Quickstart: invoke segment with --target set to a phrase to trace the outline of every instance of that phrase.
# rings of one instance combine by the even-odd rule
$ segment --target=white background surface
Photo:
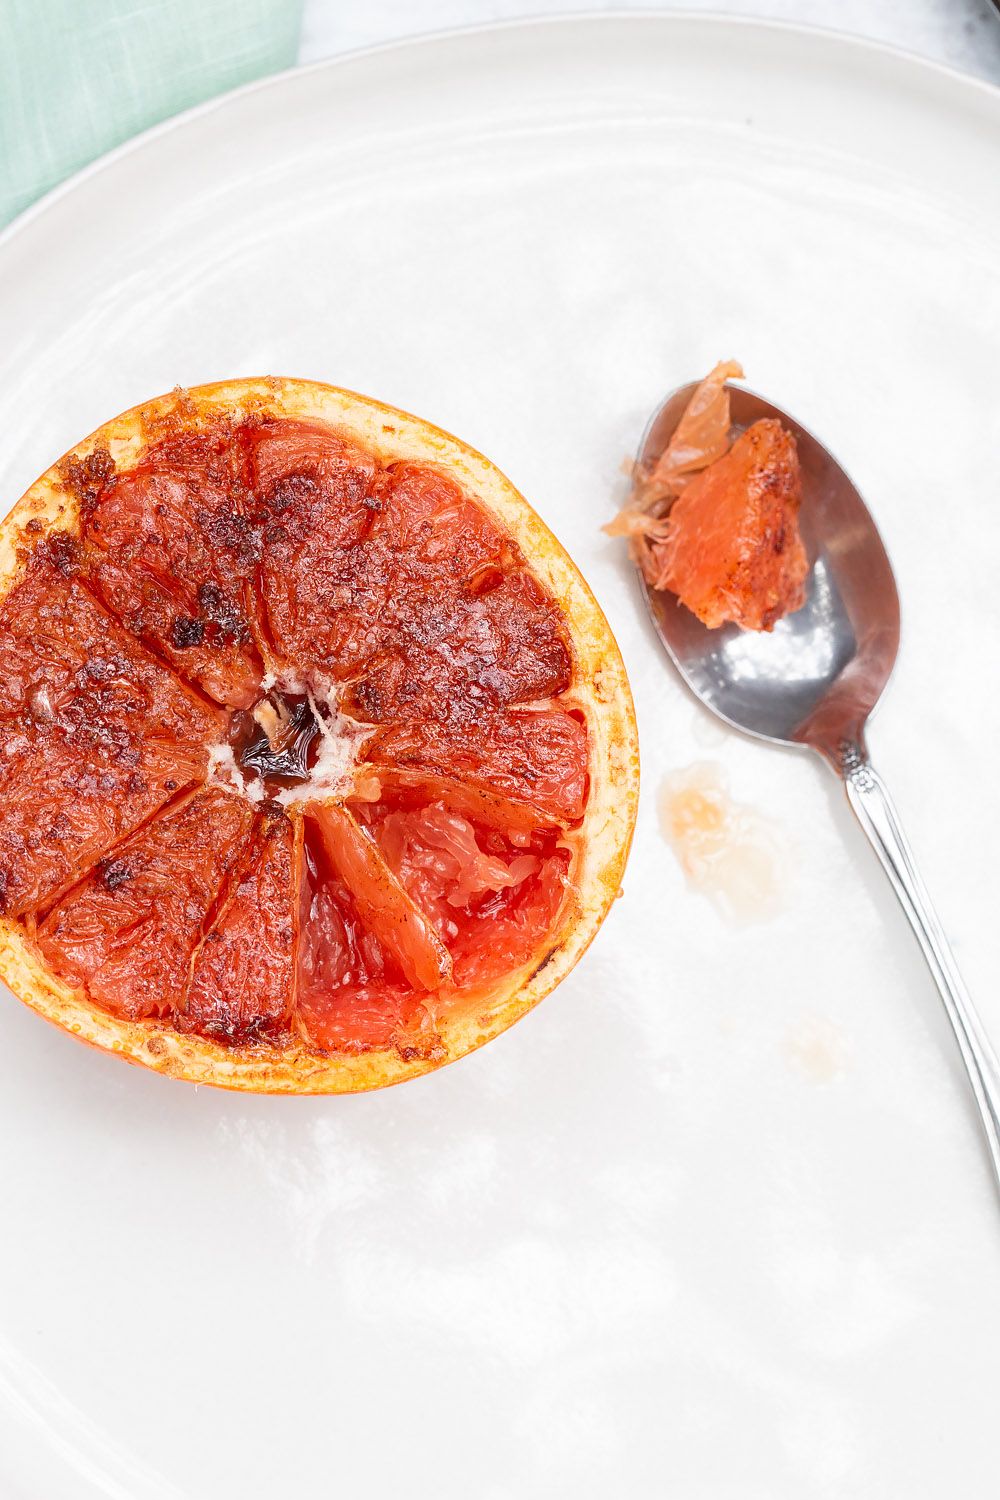
[[[900,578],[905,649],[871,742],[906,817],[985,1017],[998,1035],[996,700],[979,692],[998,660],[995,349],[1000,310],[1000,113],[995,95],[880,54],[756,28],[637,22],[474,36],[279,79],[160,132],[22,222],[0,249],[0,393],[7,433],[0,484],[11,496],[107,415],[176,384],[272,370],[337,381],[418,411],[486,450],[543,512],[583,567],[618,634],[637,697],[645,786],[625,897],[570,980],[506,1036],[440,1074],[361,1099],[270,1100],[195,1090],[87,1051],[10,1000],[0,1008],[0,1493],[4,1500],[399,1500],[942,1500],[992,1500],[997,1488],[996,1393],[1000,1379],[1000,1215],[953,1046],[927,976],[833,780],[807,759],[713,732],[657,654],[620,549],[598,531],[622,492],[621,466],[659,393],[729,353],[843,457],[875,509]],[[708,755],[724,766],[734,792],[780,825],[792,849],[792,894],[776,923],[735,933],[685,883],[656,826],[655,792],[667,771]],[[810,1024],[836,1039],[837,1075],[824,1084],[795,1066],[795,1041]]]
[[[644,6],[637,0],[617,4],[617,0],[306,0],[300,59],[304,63],[355,48],[450,27],[466,26],[497,20],[560,13],[647,9],[661,13],[724,14],[775,19],[831,28],[889,43],[1000,83],[1000,18],[990,0],[685,0],[684,4]]]

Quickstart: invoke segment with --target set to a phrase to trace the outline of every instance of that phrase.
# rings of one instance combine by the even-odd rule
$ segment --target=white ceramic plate
[[[0,243],[0,475],[6,504],[66,447],[115,412],[177,384],[268,372],[313,377],[369,392],[456,431],[498,462],[561,535],[605,605],[633,676],[644,755],[644,800],[624,897],[573,978],[508,1035],[444,1072],[371,1097],[310,1100],[240,1098],[164,1080],[86,1050],[6,998],[0,1013],[0,1493],[12,1500],[316,1500],[335,1495],[473,1500],[792,1500],[994,1494],[1000,1337],[1000,1215],[952,1044],[914,947],[836,787],[817,762],[716,733],[673,679],[642,616],[621,551],[598,532],[623,492],[620,464],[664,390],[735,353],[753,381],[824,437],[870,498],[897,567],[905,614],[903,656],[872,737],[985,1017],[1000,1036],[996,902],[1000,495],[1000,94],[903,56],[815,33],[705,20],[623,17],[534,24],[432,39],[288,74],[192,113],[105,160],[27,215]],[[734,794],[783,826],[793,852],[792,894],[777,921],[737,932],[686,885],[656,825],[656,790],[668,770],[708,757],[724,765]]]

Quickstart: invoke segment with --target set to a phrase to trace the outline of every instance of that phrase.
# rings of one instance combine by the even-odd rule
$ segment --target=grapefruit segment
[[[529,574],[510,574],[487,593],[459,592],[432,581],[421,589],[412,577],[398,578],[384,610],[380,648],[353,677],[344,701],[348,710],[374,725],[415,718],[471,725],[485,713],[558,695],[570,685],[571,661],[553,609]]]
[[[400,686],[377,703],[375,681],[365,685],[373,719],[382,723],[391,713],[391,701],[404,704],[419,699],[411,679],[420,680],[419,711],[431,710],[446,701],[452,709],[469,700],[473,715],[487,702],[525,702],[560,691],[568,681],[569,655],[556,614],[536,580],[524,568],[524,555],[451,480],[433,468],[410,463],[390,467],[378,495],[380,508],[372,524],[372,547],[382,548],[392,586],[389,597],[395,649],[389,653],[397,668],[406,667]],[[471,687],[466,696],[463,675]]]
[[[313,1046],[329,1052],[355,1054],[392,1049],[401,1059],[429,1058],[442,1053],[442,1045],[426,1003],[428,996],[407,983],[399,964],[362,919],[356,900],[336,871],[330,869],[318,828],[307,818],[298,975],[297,1024],[304,1037]]]
[[[216,788],[193,792],[125,840],[57,904],[37,927],[37,946],[54,971],[71,985],[83,987],[91,1001],[127,1019],[167,1015],[181,1008],[188,983],[192,956],[228,873],[238,861],[252,826],[253,814],[249,803]]]
[[[333,802],[309,805],[307,811],[317,825],[327,858],[353,896],[361,921],[398,965],[412,988],[428,991],[436,990],[450,978],[451,965],[447,950],[435,934],[431,925],[385,862],[375,842],[362,830],[345,806]]]
[[[582,816],[588,788],[589,745],[586,726],[574,711],[552,707],[484,714],[471,722],[458,724],[416,720],[389,725],[379,730],[366,747],[365,757],[377,767],[388,766],[425,774],[429,781],[440,774],[482,789],[484,793],[538,809],[539,821],[575,822]]]
[[[287,661],[313,660],[338,681],[353,684],[347,707],[373,724],[418,714],[440,718],[473,717],[491,704],[526,702],[564,690],[570,679],[571,659],[558,613],[535,578],[523,568],[523,556],[450,480],[429,467],[411,464],[389,467],[379,478],[346,447],[337,459],[322,456],[335,441],[289,423],[268,428],[257,449],[258,486],[271,508],[263,536],[262,590],[270,635],[279,654]]]
[[[383,538],[398,551],[401,538],[407,538],[408,568],[424,567],[433,575],[450,578],[463,587],[481,586],[492,576],[499,577],[506,567],[515,566],[522,560],[520,552],[448,476],[430,466],[404,462],[387,467],[377,491],[377,507],[372,524],[372,535]]]
[[[433,912],[445,938],[454,935],[453,909],[466,907],[483,895],[517,887],[540,869],[540,858],[534,853],[512,851],[507,859],[481,846],[471,821],[440,800],[420,807],[387,811],[375,827],[375,839],[389,868],[425,913]]]
[[[418,802],[439,801],[449,808],[487,827],[521,837],[541,828],[558,828],[565,821],[557,815],[528,801],[503,796],[490,790],[475,780],[449,776],[430,767],[419,769],[378,763],[371,766],[377,789],[375,796],[364,800],[375,800],[385,792],[398,801],[405,800],[408,794],[415,796]]]
[[[206,773],[206,741],[221,733],[221,716],[206,706],[108,615],[71,574],[76,556],[66,537],[37,549],[27,574],[0,604],[0,816],[0,895],[4,912],[13,916],[39,907],[77,879],[104,853],[188,784]]]
[[[268,633],[280,657],[289,662],[321,661],[338,676],[366,660],[377,645],[376,625],[383,597],[383,584],[376,567],[358,567],[377,504],[372,494],[378,468],[371,455],[336,434],[299,422],[274,422],[251,436],[251,467],[262,552],[260,588]]]
[[[451,984],[442,1001],[445,1005],[467,1003],[466,991],[478,992],[491,978],[527,962],[556,919],[565,894],[571,852],[559,845],[557,832],[536,829],[529,837],[513,829],[506,832],[478,825],[442,801],[418,802],[411,795],[356,807],[357,819],[369,828],[389,868],[422,912],[426,913],[451,957]]]
[[[248,447],[252,491],[257,522],[284,534],[265,538],[271,545],[284,540],[294,549],[344,546],[362,536],[369,528],[376,505],[370,496],[379,471],[373,455],[333,430],[305,422],[272,420],[245,431],[244,439]]]
[[[227,433],[189,434],[154,445],[138,466],[120,477],[109,471],[98,488],[88,476],[83,478],[83,534],[89,579],[106,606],[136,635],[217,701],[235,708],[249,707],[257,698],[263,667],[252,637],[244,587],[256,569],[258,546],[250,521],[238,508],[237,461]],[[70,489],[82,482],[72,465],[63,478]]]
[[[483,689],[489,701],[499,706],[528,703],[558,695],[570,685],[571,659],[555,610],[531,572],[521,570],[507,572],[491,589],[479,591],[453,621],[432,617],[433,629],[428,632],[426,622],[414,618],[412,628],[415,635],[426,634],[437,649],[440,630],[445,660],[458,650],[466,674],[474,678],[469,693],[473,715],[479,714]],[[455,697],[459,688],[449,675],[446,686]]]
[[[469,907],[450,946],[455,987],[480,994],[503,975],[531,965],[531,979],[555,959],[562,945],[561,938],[553,935],[565,906],[572,875],[572,855],[569,849],[557,846],[541,863],[537,877],[528,878],[512,889],[489,893]]]
[[[808,563],[796,520],[801,502],[801,477],[794,439],[773,418],[757,421],[738,438],[727,454],[693,479],[672,506],[667,539],[653,542],[650,548],[654,587],[669,589],[711,629],[731,621],[751,630],[771,630],[778,619],[803,605]]]
[[[370,983],[339,983],[335,967],[318,967],[314,984],[302,983],[297,1010],[297,1026],[308,1044],[327,1053],[353,1055],[390,1051],[402,1062],[442,1059],[447,1055],[425,1001],[406,984],[375,977]],[[314,920],[330,926],[343,920],[334,903],[325,896],[315,909]]]
[[[264,804],[241,864],[232,877],[230,889],[195,954],[192,976],[178,1020],[179,1029],[197,1031],[229,1045],[254,1044],[261,1041],[281,1041],[294,1010],[301,850],[301,819],[294,825],[278,804]]]

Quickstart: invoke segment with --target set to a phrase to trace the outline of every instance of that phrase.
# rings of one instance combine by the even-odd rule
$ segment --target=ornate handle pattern
[[[1000,1186],[1000,1064],[971,1001],[917,868],[891,799],[860,745],[848,742],[840,747],[839,766],[851,807],[874,848],[909,919],[936,982],[967,1069],[979,1109],[997,1180]]]

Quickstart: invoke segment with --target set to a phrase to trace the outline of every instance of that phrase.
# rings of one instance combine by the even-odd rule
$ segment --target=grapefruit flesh
[[[803,606],[808,563],[796,520],[801,502],[801,477],[794,438],[774,419],[761,419],[745,431],[726,454],[694,477],[671,507],[667,539],[650,545],[657,587],[669,589],[710,629],[731,621],[749,630],[771,630],[780,617]]]
[[[364,922],[353,894],[329,863],[318,829],[306,824],[306,863],[302,890],[303,928],[298,977],[298,1023],[307,1041],[330,1051],[362,1052],[369,1049],[393,1049],[406,1060],[433,1056],[441,1045],[428,1005],[430,995],[408,983],[398,962]]]
[[[125,415],[44,476],[19,508],[14,558],[0,600],[0,640],[7,669],[0,691],[0,884],[5,972],[45,1014],[137,1060],[206,1081],[300,1092],[374,1086],[438,1065],[510,1025],[582,952],[617,889],[634,813],[636,762],[631,708],[614,641],[555,543],[487,461],[424,425],[359,398],[302,383],[241,382],[222,399],[183,395]]]
[[[257,564],[257,540],[248,519],[239,509],[239,451],[224,432],[185,434],[155,446],[135,469],[83,494],[81,502],[88,579],[97,594],[131,632],[217,701],[232,707],[247,707],[256,700],[263,669],[251,632],[246,590]],[[69,484],[81,483],[72,464],[66,474]]]
[[[555,834],[538,829],[531,836],[516,828],[501,831],[475,823],[444,801],[416,803],[411,796],[365,806],[359,813],[370,828],[388,867],[429,917],[450,954],[452,983],[460,988],[478,989],[508,968],[527,962],[536,950],[539,935],[549,929],[561,904],[567,883],[568,850],[559,847]]]
[[[178,1025],[231,1045],[280,1039],[289,1030],[295,1002],[295,950],[299,924],[299,883],[301,876],[301,823],[294,824],[277,803],[263,803],[253,837],[249,840],[221,904],[195,952],[192,974],[178,1016]]]
[[[450,978],[451,964],[444,946],[436,936],[426,911],[418,907],[386,861],[380,855],[377,845],[355,821],[348,810],[339,803],[316,806],[312,811],[330,865],[351,891],[362,925],[378,942],[382,950],[394,959],[414,990],[431,991],[439,989]]]
[[[627,537],[631,555],[651,588],[670,591],[710,629],[732,622],[745,629],[770,631],[782,616],[803,607],[809,563],[797,522],[803,493],[796,441],[775,419],[761,419],[733,439],[728,380],[744,376],[735,361],[720,362],[696,388],[663,452],[652,466],[636,465],[631,498],[604,530],[610,535]]]
[[[253,815],[251,804],[210,786],[187,797],[125,840],[59,901],[38,926],[39,949],[55,970],[73,983],[85,986],[94,1002],[131,1019],[182,1011],[189,983],[191,963],[209,915],[220,896],[225,878],[238,860],[250,831]]]
[[[0,904],[9,917],[33,911],[75,880],[179,790],[206,774],[209,739],[220,731],[221,716],[189,692],[176,676],[117,624],[73,575],[77,560],[71,547],[51,548],[37,547],[26,575],[0,605],[0,804]]]
[[[383,775],[382,767],[406,769],[428,778],[441,773],[479,789],[531,806],[537,819],[545,817],[569,823],[582,817],[587,793],[588,753],[586,726],[571,713],[546,708],[487,713],[459,725],[422,720],[400,722],[378,732],[367,747],[366,756]]]
[[[570,675],[570,657],[555,607],[522,564],[520,553],[447,478],[409,463],[376,474],[357,451],[347,448],[334,459],[325,446],[321,463],[308,463],[310,433],[289,423],[260,437],[254,462],[267,514],[263,530],[262,590],[267,628],[279,657],[288,662],[310,661],[350,688],[344,702],[367,723],[385,723],[410,718],[476,722],[486,708],[535,700],[566,689]]]

